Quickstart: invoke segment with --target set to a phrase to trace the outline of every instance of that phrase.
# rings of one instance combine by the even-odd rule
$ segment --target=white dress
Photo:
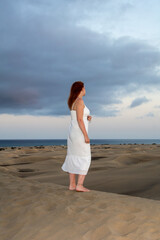
[[[79,126],[77,119],[76,112],[76,110],[71,110],[71,120],[69,128],[69,133],[67,139],[67,154],[64,162],[62,166],[62,170],[69,173],[86,175],[90,166],[91,162],[91,152],[90,143],[85,143],[84,135],[83,135],[82,131]],[[90,111],[85,104],[83,115],[83,120],[86,128],[87,134],[88,132],[88,122],[87,117],[90,113]]]

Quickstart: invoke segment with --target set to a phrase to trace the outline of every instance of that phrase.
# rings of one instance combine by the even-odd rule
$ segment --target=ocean
[[[0,147],[13,147],[32,146],[43,146],[60,145],[67,145],[67,139],[4,139],[6,140],[2,139],[0,141]],[[116,145],[125,144],[160,144],[160,139],[90,139],[90,143],[91,145],[106,144]]]

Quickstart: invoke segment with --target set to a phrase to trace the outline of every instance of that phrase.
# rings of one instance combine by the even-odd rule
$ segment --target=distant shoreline
[[[37,149],[53,148],[61,147],[63,148],[67,148],[67,145],[44,145],[46,146],[42,145],[38,145],[40,146],[14,146],[4,147],[0,147],[0,151],[2,151],[12,149],[12,150],[16,149],[17,150],[21,150],[22,148]],[[92,146],[112,146],[127,145],[127,146],[130,145],[135,145],[139,146],[144,145],[150,146],[153,145],[157,145],[157,147],[160,147],[160,144],[154,143],[150,144],[146,144],[142,143],[141,144],[133,143],[126,143],[128,144],[124,143],[123,144],[119,143],[121,144],[89,144]]]
[[[45,146],[67,146],[67,138],[65,139],[0,139],[0,148],[9,147],[24,147]],[[93,145],[129,145],[148,144],[160,144],[160,139],[91,139],[90,137],[90,144]]]

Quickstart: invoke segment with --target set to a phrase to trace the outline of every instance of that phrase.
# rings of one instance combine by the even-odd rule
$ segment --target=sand
[[[160,240],[160,145],[141,145],[125,145],[91,145],[91,149],[92,159],[91,166],[84,182],[84,186],[92,190],[89,192],[78,192],[68,190],[69,182],[69,175],[63,171],[61,169],[66,153],[66,146],[25,147],[10,148],[6,148],[0,152],[0,240],[66,240],[70,239],[76,240],[80,239],[89,240],[99,240],[103,239],[112,240]]]

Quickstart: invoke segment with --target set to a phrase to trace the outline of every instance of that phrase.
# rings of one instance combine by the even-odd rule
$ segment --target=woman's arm
[[[82,99],[78,99],[77,103],[76,104],[76,108],[77,120],[80,128],[83,134],[86,141],[87,142],[89,142],[88,134],[87,133],[83,119],[84,104]]]

